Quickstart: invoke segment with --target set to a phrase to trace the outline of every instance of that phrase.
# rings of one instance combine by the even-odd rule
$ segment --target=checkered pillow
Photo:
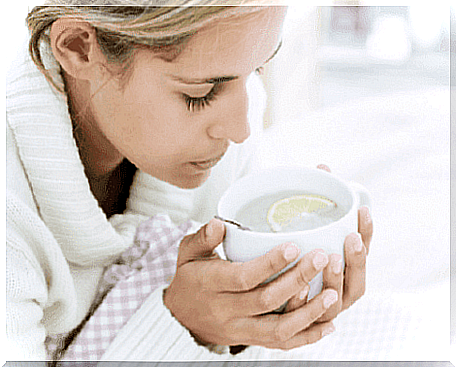
[[[175,274],[179,244],[184,236],[197,230],[199,226],[194,222],[188,221],[178,226],[174,225],[167,215],[156,215],[142,223],[137,229],[133,246],[127,249],[116,262],[106,269],[100,284],[97,298],[95,302],[98,306],[69,346],[63,354],[63,360],[99,360],[117,333],[155,289],[165,284],[169,284]],[[64,337],[60,336],[56,341],[61,343]]]

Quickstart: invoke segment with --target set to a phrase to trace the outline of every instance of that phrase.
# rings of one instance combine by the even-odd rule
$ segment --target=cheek
[[[125,154],[144,157],[148,159],[162,159],[168,161],[176,160],[196,149],[195,142],[199,140],[198,124],[191,120],[186,112],[184,104],[180,102],[176,96],[164,93],[160,95],[154,91],[149,89],[147,93],[140,93],[145,90],[140,89],[134,93],[125,93],[111,111],[111,121],[116,127],[116,134],[115,138],[121,146]]]

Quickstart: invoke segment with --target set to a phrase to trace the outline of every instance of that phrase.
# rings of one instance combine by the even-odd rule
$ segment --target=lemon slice
[[[336,203],[323,196],[312,194],[302,194],[282,199],[276,202],[268,209],[267,220],[273,232],[279,232],[295,219],[306,216],[309,214],[321,209],[328,209],[336,207]]]

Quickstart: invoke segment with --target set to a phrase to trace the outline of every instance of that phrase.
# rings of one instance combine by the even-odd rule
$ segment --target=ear
[[[88,23],[78,19],[66,17],[62,17],[55,21],[51,27],[50,34],[51,47],[55,58],[67,73],[77,79],[89,80],[98,76],[100,71],[100,66],[105,60],[97,42],[95,29]]]

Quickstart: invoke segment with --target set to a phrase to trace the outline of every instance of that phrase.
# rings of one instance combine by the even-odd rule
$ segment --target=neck
[[[89,180],[102,181],[109,176],[124,158],[120,152],[114,147],[99,128],[90,107],[90,91],[88,82],[77,80],[64,73],[64,78],[68,99],[69,108],[74,128],[74,135],[79,151],[82,162]]]

